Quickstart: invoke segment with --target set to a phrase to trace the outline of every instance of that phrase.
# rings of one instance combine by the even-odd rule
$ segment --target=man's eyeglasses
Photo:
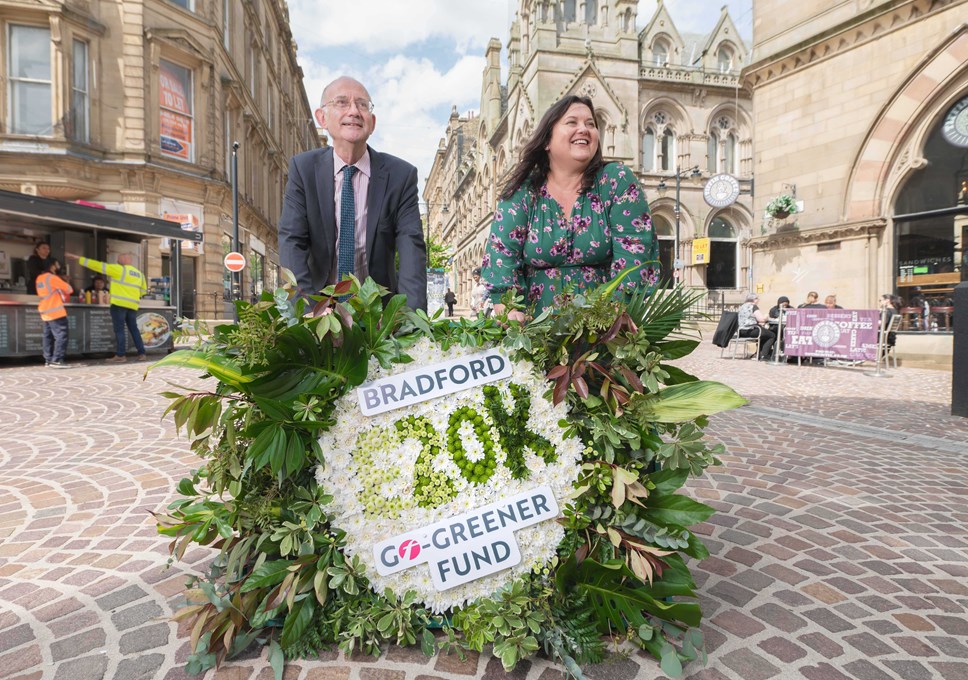
[[[359,98],[354,100],[346,97],[337,97],[324,104],[324,106],[331,106],[341,111],[348,110],[354,102],[359,111],[373,112],[375,106],[373,102],[367,99]]]

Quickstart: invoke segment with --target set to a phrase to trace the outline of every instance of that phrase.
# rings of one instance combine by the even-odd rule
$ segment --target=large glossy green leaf
[[[665,360],[674,360],[689,355],[699,344],[699,340],[682,340],[671,340],[655,344],[653,349],[661,353]]]
[[[315,598],[311,597],[307,597],[294,604],[292,608],[286,616],[282,632],[281,642],[284,647],[291,645],[300,639],[311,622],[315,605]]]
[[[717,382],[707,381],[695,381],[666,387],[658,393],[635,399],[631,406],[640,422],[658,422],[665,423],[686,422],[705,415],[709,415],[741,406],[747,403],[746,399],[727,386]]]
[[[281,583],[288,573],[293,563],[288,560],[275,560],[266,562],[255,569],[242,585],[241,592],[244,593],[259,589],[273,586]]]
[[[227,357],[194,350],[178,350],[164,357],[147,368],[148,371],[164,366],[175,366],[200,369],[224,383],[234,386],[240,386],[249,383],[255,379],[257,375],[244,373],[237,362]]]
[[[643,514],[649,520],[662,525],[678,527],[687,527],[706,520],[715,512],[714,508],[691,499],[683,495],[672,494],[666,495],[650,496],[647,501],[646,508]]]
[[[698,603],[682,602],[667,602],[654,597],[650,588],[641,583],[622,562],[600,563],[587,558],[575,571],[574,589],[586,596],[595,609],[602,633],[636,627],[648,621],[646,613],[667,621],[680,623],[689,626],[698,626],[701,618],[701,612]]]

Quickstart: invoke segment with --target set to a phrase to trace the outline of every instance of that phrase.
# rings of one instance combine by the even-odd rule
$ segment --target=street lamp
[[[680,201],[681,179],[688,176],[693,182],[698,182],[701,177],[701,171],[697,165],[683,171],[678,165],[674,176],[675,182],[675,200],[674,205],[675,227],[675,235],[673,257],[673,267],[674,273],[682,269],[683,263],[680,257],[680,216],[681,212]],[[658,185],[658,189],[661,194],[666,188],[666,184],[663,179]],[[676,273],[673,274],[677,280],[681,277]]]

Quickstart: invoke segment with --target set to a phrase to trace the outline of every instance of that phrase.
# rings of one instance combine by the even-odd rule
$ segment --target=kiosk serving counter
[[[137,267],[148,276],[145,265],[148,239],[171,238],[171,286],[169,300],[142,298],[137,321],[139,331],[149,353],[170,352],[176,320],[180,315],[179,265],[181,240],[201,241],[202,233],[183,230],[178,223],[101,208],[4,191],[0,191],[0,329],[0,357],[21,357],[42,355],[43,325],[37,309],[38,296],[26,293],[26,261],[38,241],[51,244],[51,256],[61,261],[66,276],[76,293],[66,305],[69,331],[67,356],[115,352],[115,341],[109,305],[86,304],[79,295],[95,273],[65,260],[65,252],[112,262],[120,252],[135,254]],[[129,338],[128,350],[135,352]]]

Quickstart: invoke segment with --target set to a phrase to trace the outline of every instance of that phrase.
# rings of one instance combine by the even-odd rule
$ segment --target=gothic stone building
[[[249,265],[243,274],[241,295],[249,298],[277,282],[276,223],[280,214],[288,157],[319,145],[289,25],[286,0],[13,0],[0,4],[0,62],[6,80],[0,96],[0,189],[66,200],[84,200],[138,215],[167,216],[204,233],[203,243],[185,252],[182,264],[185,311],[206,318],[223,315],[231,283],[221,262],[231,244],[233,228],[230,180],[233,141],[239,142],[238,169],[240,240]],[[152,240],[145,257],[149,279],[169,274],[168,250]]]
[[[756,223],[751,209],[752,123],[749,94],[740,87],[739,73],[748,53],[725,7],[707,35],[680,34],[662,1],[644,29],[636,31],[638,0],[521,0],[507,40],[507,80],[501,77],[501,43],[493,38],[487,47],[479,113],[452,114],[424,189],[430,234],[455,249],[453,283],[461,309],[468,309],[472,270],[480,265],[497,195],[523,144],[547,108],[565,94],[578,93],[591,96],[602,124],[601,145],[606,160],[619,160],[633,168],[645,188],[652,209],[664,271],[671,275],[676,226],[676,174],[681,174],[678,222],[685,284],[714,290],[717,298],[736,303],[747,285],[749,266],[746,244]],[[722,209],[712,209],[702,199],[703,180],[719,172],[735,175],[744,190],[737,203]],[[692,241],[699,236],[712,239],[709,263],[692,266]]]

